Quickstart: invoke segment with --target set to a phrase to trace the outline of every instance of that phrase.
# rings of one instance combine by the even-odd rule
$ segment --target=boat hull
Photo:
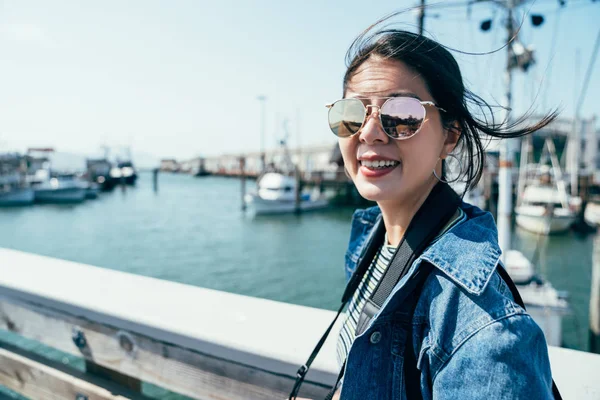
[[[49,204],[67,204],[80,203],[84,201],[86,197],[86,188],[71,187],[69,188],[43,189],[35,189],[35,202]]]
[[[25,188],[23,189],[19,189],[4,193],[0,193],[0,207],[9,207],[30,205],[34,203],[35,195],[33,189],[29,188]]]
[[[575,213],[559,214],[555,213],[551,217],[535,212],[529,212],[530,210],[517,208],[516,212],[516,221],[517,225],[526,230],[534,233],[543,234],[554,234],[568,231],[575,221],[576,217]]]
[[[244,200],[247,206],[254,214],[258,215],[277,214],[294,213],[296,210],[296,205],[295,201],[283,200],[271,200],[265,199],[253,194],[247,194]],[[326,199],[319,199],[315,200],[303,200],[300,204],[300,211],[307,211],[327,208],[329,204]]]

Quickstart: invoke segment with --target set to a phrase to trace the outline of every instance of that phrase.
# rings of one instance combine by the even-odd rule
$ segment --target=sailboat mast
[[[505,260],[506,254],[510,248],[511,240],[511,218],[513,205],[512,196],[512,182],[513,150],[512,139],[504,139],[501,144],[500,153],[498,183],[499,187],[498,210],[498,216],[497,220],[499,244],[503,252],[502,258]],[[507,0],[507,7],[508,13],[506,26],[508,35],[507,38],[507,59],[506,70],[504,76],[505,84],[505,88],[503,120],[505,124],[509,124],[510,110],[512,103],[512,75],[511,58],[513,53],[512,46],[514,35],[513,13],[514,3],[517,0]]]

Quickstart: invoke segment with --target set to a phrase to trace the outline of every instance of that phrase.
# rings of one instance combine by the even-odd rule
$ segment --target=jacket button
[[[376,331],[372,333],[370,337],[370,341],[372,344],[376,344],[380,342],[382,334],[378,331]]]

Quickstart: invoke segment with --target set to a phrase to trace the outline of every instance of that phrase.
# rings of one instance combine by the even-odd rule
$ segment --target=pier
[[[178,172],[189,173],[199,176],[208,175],[230,177],[243,177],[255,179],[266,169],[279,169],[289,160],[298,168],[304,181],[309,184],[323,183],[327,185],[340,185],[351,181],[344,172],[342,159],[336,143],[331,144],[288,149],[282,147],[264,152],[251,152],[240,154],[228,154],[210,157],[200,157],[178,163],[176,160],[166,159],[161,162],[161,170],[167,172]]]
[[[83,359],[86,367],[78,369],[5,344],[0,345],[0,384],[32,399],[112,399],[143,398],[143,381],[195,399],[285,399],[293,384],[297,368],[303,363],[333,317],[334,312],[227,293],[0,248],[5,273],[0,276],[0,329],[37,341],[67,355]],[[596,379],[600,366],[600,355],[559,348],[550,348],[553,376],[565,399],[600,399],[600,382]],[[332,335],[315,361],[300,395],[311,398],[323,398],[339,371],[335,356],[336,335]]]

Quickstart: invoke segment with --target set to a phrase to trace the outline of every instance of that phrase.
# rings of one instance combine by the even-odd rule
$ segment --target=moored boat
[[[295,178],[278,172],[267,172],[260,177],[257,181],[258,190],[254,193],[246,194],[244,200],[250,211],[256,215],[288,213],[292,213],[297,210],[296,201],[296,190],[297,184]],[[327,199],[321,195],[317,190],[312,192],[300,194],[299,210],[304,211],[322,209],[328,207],[329,203]]]
[[[515,208],[516,220],[517,225],[528,231],[540,234],[550,234],[568,231],[576,219],[576,211],[570,206],[567,193],[561,193],[555,186],[537,184],[525,188],[521,204]]]
[[[567,192],[560,164],[552,138],[546,137],[539,164],[528,163],[530,149],[527,141],[523,140],[522,155],[519,182],[519,195],[515,212],[517,225],[526,230],[540,234],[548,234],[559,233],[568,231],[575,221],[577,216],[577,210],[581,203],[581,198],[569,196]],[[549,158],[550,165],[546,165]]]
[[[35,202],[40,203],[80,203],[84,201],[86,197],[86,189],[81,185],[76,182],[59,180],[58,178],[52,178],[48,181],[40,183],[33,186],[35,194]]]
[[[38,170],[34,176],[30,178],[31,186],[35,192],[35,203],[80,203],[84,201],[86,197],[87,187],[84,182],[71,175],[66,175],[51,177],[49,170]]]

